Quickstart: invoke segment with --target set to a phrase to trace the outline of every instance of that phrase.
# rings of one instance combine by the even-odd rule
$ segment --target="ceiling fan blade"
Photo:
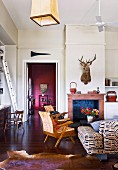
[[[99,33],[100,31],[101,33],[104,29],[104,26],[102,25],[100,26],[98,26]]]
[[[114,27],[118,27],[118,21],[116,22],[108,22],[104,25]]]
[[[101,16],[96,16],[96,21],[102,23],[102,21]]]

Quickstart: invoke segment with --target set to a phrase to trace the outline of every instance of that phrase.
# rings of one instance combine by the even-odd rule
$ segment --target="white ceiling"
[[[63,28],[65,24],[87,24],[87,25],[91,24],[95,24],[96,22],[95,16],[98,15],[98,0],[58,0],[59,13],[60,17],[60,22],[61,24],[53,26],[51,26],[49,27],[53,29],[56,28]],[[32,21],[30,19],[31,4],[31,0],[2,0],[8,11],[15,24],[18,29],[44,29],[44,27],[42,28],[40,27]],[[118,0],[101,0],[101,12],[102,20],[105,22],[109,22],[118,21]]]

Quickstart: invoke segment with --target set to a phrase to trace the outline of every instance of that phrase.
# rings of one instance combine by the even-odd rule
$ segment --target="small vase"
[[[87,115],[87,119],[88,123],[91,123],[93,120],[93,116],[89,115],[88,117]]]

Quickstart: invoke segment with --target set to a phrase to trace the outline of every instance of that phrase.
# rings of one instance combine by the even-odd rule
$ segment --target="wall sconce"
[[[44,94],[47,90],[47,86],[49,85],[45,84],[40,84],[40,89],[42,93],[42,96],[44,96]]]
[[[51,25],[60,24],[58,11],[58,7],[57,0],[32,0],[31,14],[30,19],[34,21],[34,22],[40,26],[47,26]]]

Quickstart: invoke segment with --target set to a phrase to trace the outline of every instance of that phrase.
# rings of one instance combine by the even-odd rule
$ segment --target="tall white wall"
[[[105,35],[106,46],[105,49],[106,55],[106,59],[105,63],[106,65],[105,73],[106,77],[110,77],[114,78],[112,77],[116,78],[117,77],[118,79],[118,32],[106,32]]]
[[[59,106],[58,110],[60,111],[64,111],[65,109],[65,103],[64,105],[65,97],[65,89],[64,74],[65,76],[64,69],[65,64],[64,57],[64,31],[62,30],[53,30],[29,31],[21,31],[20,29],[19,33],[18,44],[18,89],[18,105],[20,109],[23,109],[25,107],[26,101],[25,103],[26,98],[24,98],[24,95],[26,92],[24,87],[26,86],[25,77],[26,74],[25,63],[38,62],[38,63],[47,62],[58,62],[59,64],[59,92],[58,96],[59,102]],[[31,51],[38,52],[46,52],[52,54],[50,55],[46,55],[31,57]]]
[[[82,92],[80,93],[87,93],[88,91],[97,90],[97,87],[99,87],[101,93],[104,93],[105,91],[104,85],[105,75],[105,45],[104,32],[99,33],[96,27],[92,27],[72,25],[68,25],[67,27],[66,25],[66,94],[69,93],[70,93],[70,83],[72,82],[76,82],[77,84],[77,90],[80,91]],[[78,60],[79,59],[83,56],[84,61],[93,59],[95,54],[96,54],[96,59],[92,64],[90,67],[91,71],[91,82],[86,85],[82,82],[81,82],[80,78],[82,73],[82,69],[80,64]]]
[[[14,87],[16,92],[16,84],[17,78],[16,80],[16,75],[17,63],[16,65],[17,59],[17,49],[16,47],[18,43],[18,31],[8,12],[5,7],[2,1],[0,1],[0,40],[4,46],[4,51],[5,51],[4,55],[4,59],[8,62],[8,66],[9,66],[10,73]],[[3,86],[3,95],[2,93],[0,97],[1,102],[0,103],[6,105],[11,105],[11,102],[10,97],[8,92],[8,88],[6,83],[6,79],[5,78],[4,73],[1,74],[2,78],[2,82],[0,86],[2,88]]]
[[[86,93],[91,90],[96,90],[99,86],[101,94],[105,92],[104,82],[105,78],[105,45],[104,32],[99,33],[96,27],[85,27],[73,25],[67,25],[66,28],[66,42],[64,37],[64,31],[60,30],[52,30],[30,31],[19,31],[18,46],[18,103],[20,108],[25,108],[25,100],[24,95],[25,91],[24,86],[26,82],[24,82],[25,78],[24,74],[25,70],[24,63],[27,62],[43,62],[58,61],[59,63],[60,71],[59,69],[60,83],[59,81],[60,87],[59,95],[60,99],[60,106],[58,110],[63,111],[68,109],[67,104],[67,94],[70,93],[70,83],[74,81],[77,83],[77,90],[81,91],[82,93]],[[96,59],[91,66],[91,78],[92,78],[91,82],[85,85],[80,81],[80,78],[82,73],[82,69],[78,60],[83,55],[85,60],[91,59],[91,61],[96,53]],[[52,55],[46,56],[42,56],[30,57],[31,50],[37,52],[47,52]],[[65,47],[64,43],[66,45],[66,49]]]
[[[105,77],[108,78],[115,78],[114,80],[112,79],[114,81],[118,81],[118,32],[106,32],[105,35],[106,46],[105,49],[106,56],[105,63],[106,68],[105,69]],[[117,111],[118,113],[118,102],[105,102],[105,118],[108,119],[117,118],[118,116]],[[118,87],[116,86],[111,87],[110,85],[110,87],[106,87],[106,92],[109,91],[115,91],[117,95],[118,96]],[[118,97],[117,98],[116,100],[118,101]]]
[[[18,85],[16,84],[17,78],[17,49],[15,45],[6,45],[8,46],[4,46],[4,61],[7,61],[9,71],[10,75],[14,90],[16,93],[17,94],[16,86]],[[1,96],[1,104],[6,105],[11,105],[11,101],[8,89],[8,87],[6,79],[4,72],[1,73],[2,79],[1,87],[3,87],[3,94]]]
[[[92,27],[73,25],[67,25],[66,28],[66,62],[65,60],[66,66],[66,104],[67,108],[68,106],[67,94],[70,93],[70,83],[72,82],[76,82],[77,84],[77,91],[81,91],[81,93],[86,93],[89,91],[97,90],[97,87],[99,87],[101,93],[104,93],[105,91],[104,83],[105,75],[105,45],[104,32],[99,33],[96,27]],[[79,58],[80,60],[83,55],[85,61],[90,59],[91,61],[94,57],[96,53],[96,59],[92,64],[90,67],[91,73],[91,82],[86,85],[80,80],[82,72],[82,69],[80,64],[78,60]]]
[[[26,82],[24,81],[26,73],[25,62],[59,62],[59,93],[58,97],[60,101],[59,102],[59,110],[64,111],[68,109],[67,102],[67,94],[70,93],[70,83],[74,81],[77,83],[77,90],[83,92],[81,93],[86,93],[91,90],[96,90],[97,87],[99,87],[101,93],[105,91],[104,81],[105,77],[118,77],[118,69],[117,65],[118,61],[118,32],[103,32],[99,33],[97,27],[91,26],[67,25],[65,31],[61,30],[43,30],[38,31],[24,30],[25,31],[20,30],[18,31],[16,27],[6,9],[2,1],[0,1],[0,39],[4,45],[16,45],[16,46],[5,46],[5,59],[7,60],[13,84],[16,90],[19,109],[24,109],[25,105],[25,98],[24,98]],[[88,59],[92,60],[95,54],[97,58],[91,66],[91,76],[92,80],[89,84],[85,85],[80,81],[80,78],[82,73],[82,69],[78,60],[83,55],[85,60]],[[0,87],[4,87],[3,94],[1,96],[1,100],[2,104],[9,104],[10,100],[8,94],[8,90],[3,76],[3,81]],[[31,50],[37,52],[48,52],[52,54],[48,56],[38,56],[31,58]],[[18,59],[17,56],[17,45],[18,43]],[[66,39],[64,38],[66,34]]]
[[[7,62],[8,66],[10,66],[9,69],[10,74],[14,88],[15,90],[16,88],[17,83],[16,85],[17,81],[17,50],[16,45],[6,45],[5,48],[5,59]]]

